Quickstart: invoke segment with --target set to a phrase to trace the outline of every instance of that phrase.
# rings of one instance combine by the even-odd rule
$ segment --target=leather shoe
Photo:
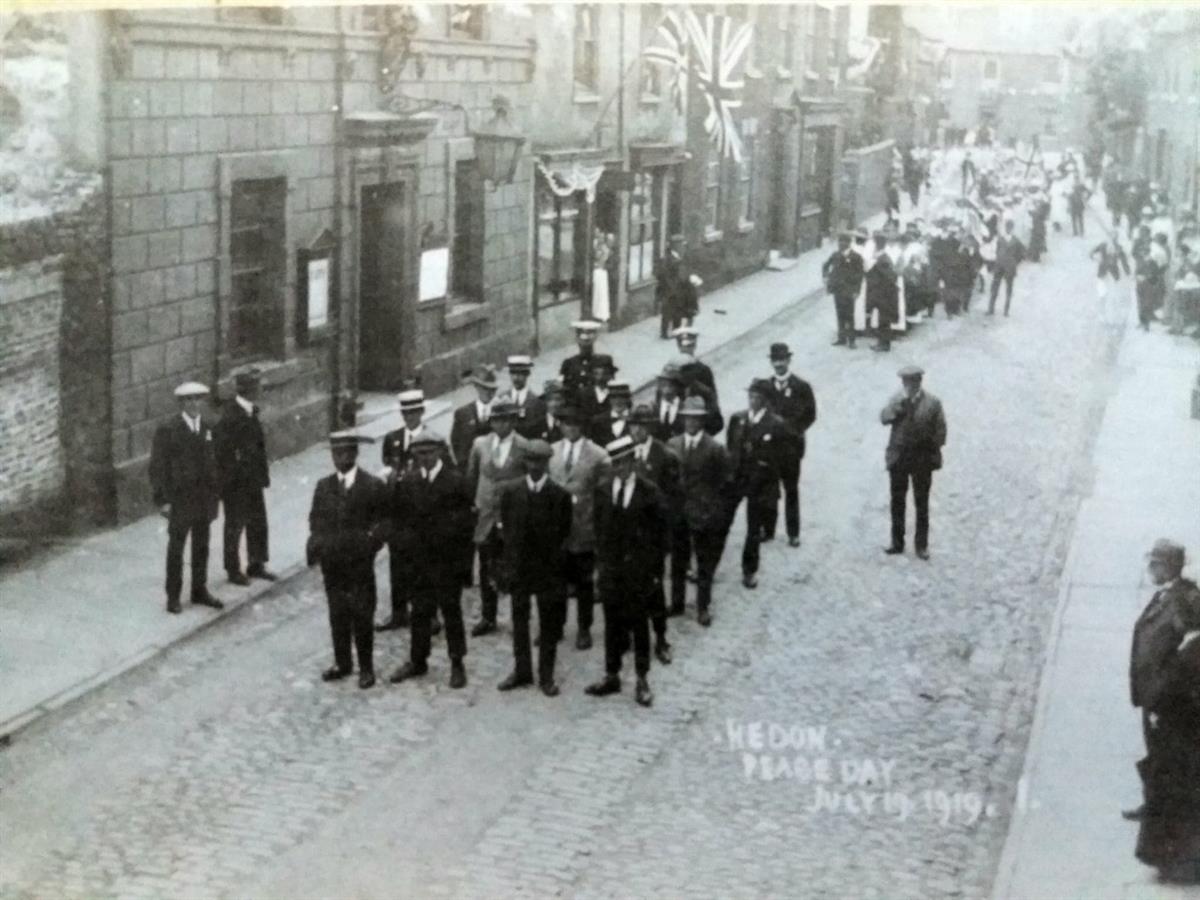
[[[246,586],[250,584],[250,580],[246,575],[239,572],[228,573],[227,579],[229,583],[240,586]]]
[[[655,656],[661,664],[666,665],[672,664],[671,645],[665,641],[657,642],[654,650]]]
[[[797,536],[789,537],[788,541],[789,547],[796,548],[801,547],[801,539]]]
[[[408,616],[405,614],[393,614],[383,622],[375,625],[375,631],[380,632],[394,630],[398,630],[408,626]]]
[[[592,638],[588,629],[581,629],[578,633],[575,646],[577,650],[589,650],[593,645]]]
[[[919,548],[915,551],[917,557],[923,560],[928,561],[930,557],[929,552],[927,548]]]
[[[472,637],[481,637],[496,631],[497,627],[495,622],[484,619],[479,621],[472,629],[471,634]]]
[[[376,677],[373,672],[361,672],[358,681],[358,685],[360,689],[368,689],[372,687],[376,684]]]
[[[206,591],[192,596],[192,603],[196,605],[200,605],[212,608],[218,610],[224,609],[224,603],[215,598]]]
[[[389,678],[389,682],[395,684],[400,683],[408,679],[425,675],[428,671],[427,666],[416,666],[411,661],[407,661],[394,671]]]
[[[710,627],[712,623],[712,618],[707,609],[703,609],[698,612],[698,623],[704,627]]]
[[[169,613],[174,614],[178,614],[182,613],[182,607],[178,599],[167,601],[166,610]]]
[[[902,545],[891,545],[883,549],[886,555],[898,555],[903,553],[904,549]]]
[[[278,576],[274,573],[266,569],[263,565],[249,567],[246,574],[251,578],[273,582],[278,580]]]
[[[618,675],[608,675],[599,681],[592,684],[585,688],[585,693],[591,696],[600,697],[620,692],[621,688],[621,683]]]
[[[467,683],[467,678],[463,664],[459,659],[452,662],[451,675],[449,682],[449,687],[453,689],[460,689],[465,687]]]
[[[1131,821],[1140,821],[1144,816],[1145,807],[1144,804],[1135,808],[1124,810],[1121,813],[1122,818]]]
[[[502,692],[510,691],[514,689],[532,685],[534,682],[532,675],[527,675],[519,674],[514,671],[507,676],[503,681],[498,684],[497,689]]]
[[[755,574],[747,573],[743,575],[742,583],[745,588],[752,589],[757,587],[757,580]]]
[[[555,697],[559,695],[560,690],[557,684],[553,680],[542,681],[539,686],[542,693],[548,697]]]
[[[675,602],[673,601],[667,612],[668,617],[675,617],[685,615],[685,605],[683,601]]]
[[[336,681],[345,678],[351,674],[351,669],[343,669],[337,666],[333,666],[322,673],[321,677],[323,681],[328,682]]]
[[[767,543],[772,542],[775,538],[774,534],[763,533],[760,537],[760,543]]]
[[[838,339],[831,343],[831,346],[843,346],[847,344],[846,339],[839,337]]]
[[[637,680],[635,699],[638,704],[644,707],[650,707],[653,702],[653,694],[646,679],[643,677]]]

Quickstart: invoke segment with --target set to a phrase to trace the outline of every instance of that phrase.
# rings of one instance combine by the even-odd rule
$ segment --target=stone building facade
[[[1141,172],[1168,191],[1176,204],[1200,213],[1200,11],[1179,9],[1165,12],[1151,32],[1148,43],[1148,58],[1152,61],[1146,101],[1145,122],[1139,133]]]

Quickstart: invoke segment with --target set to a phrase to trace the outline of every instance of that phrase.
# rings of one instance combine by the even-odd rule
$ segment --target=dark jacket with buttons
[[[219,503],[219,481],[213,432],[202,416],[198,435],[193,432],[179,413],[157,429],[153,440],[149,469],[154,503],[158,506],[170,504],[170,516],[173,521],[211,521],[216,517]]]
[[[382,481],[359,468],[352,486],[344,491],[336,472],[321,479],[315,489],[309,516],[310,533],[306,547],[306,558],[308,565],[320,564],[326,589],[369,593],[374,596],[374,558],[390,534],[390,522],[388,518],[388,491]]]
[[[270,486],[269,465],[263,429],[258,416],[258,408],[254,406],[254,414],[247,413],[235,400],[227,404],[221,420],[213,430],[216,456],[220,478],[222,497],[228,497],[232,493],[265,489]]]
[[[817,407],[815,396],[809,383],[790,372],[781,390],[774,376],[770,379],[771,391],[769,402],[772,411],[782,419],[793,451],[803,458],[805,450],[805,433],[815,423],[817,416]]]
[[[665,501],[657,486],[641,477],[636,477],[628,508],[613,500],[615,479],[605,479],[595,493],[596,556],[601,597],[605,602],[631,606],[636,609],[643,608],[654,596],[662,575],[664,553],[666,548],[667,516]]]
[[[500,520],[503,537],[504,574],[510,590],[534,593],[555,589],[562,585],[566,570],[566,549],[573,523],[573,506],[571,493],[550,479],[548,475],[536,494],[529,489],[527,478],[505,487],[500,500]]]

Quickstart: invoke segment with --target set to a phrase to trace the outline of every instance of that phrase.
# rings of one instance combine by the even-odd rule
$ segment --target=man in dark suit
[[[680,413],[683,402],[684,381],[678,367],[671,363],[667,363],[657,378],[657,389],[654,407],[656,422],[652,433],[655,438],[665,443],[675,436],[684,432],[684,421]]]
[[[370,438],[347,431],[331,433],[330,444],[335,472],[319,481],[315,489],[309,516],[310,535],[306,547],[306,559],[309,566],[320,564],[329,608],[329,617],[335,664],[321,675],[324,681],[336,681],[353,672],[352,643],[358,659],[360,688],[370,688],[375,682],[373,659],[373,621],[376,602],[374,559],[386,540],[390,526],[387,506],[388,492],[384,482],[357,467],[359,444],[372,442]]]
[[[596,339],[602,326],[600,322],[591,320],[580,320],[573,323],[578,352],[561,363],[560,376],[565,394],[565,401],[568,405],[584,407],[593,386],[593,359]]]
[[[878,312],[878,323],[876,331],[877,342],[872,346],[873,350],[885,352],[890,350],[892,326],[897,321],[899,313],[899,296],[898,277],[891,259],[886,250],[887,236],[879,231],[874,237],[874,258],[865,273],[866,293],[866,308],[868,317],[873,310]]]
[[[941,403],[937,398],[922,389],[923,369],[910,365],[898,371],[904,389],[895,395],[881,413],[881,422],[892,427],[886,454],[886,463],[890,478],[891,504],[891,544],[885,550],[890,556],[904,551],[906,510],[908,483],[912,483],[916,513],[915,547],[918,558],[928,561],[929,496],[933,471],[942,467],[942,448],[947,438],[947,427]]]
[[[674,335],[679,353],[676,359],[687,381],[703,385],[708,391],[703,395],[719,408],[719,402],[716,383],[711,367],[699,359],[697,352],[699,332],[694,326],[686,325],[675,330]],[[681,365],[686,358],[686,366]]]
[[[647,680],[650,665],[649,619],[661,578],[665,529],[665,504],[657,487],[636,474],[633,439],[625,435],[605,447],[612,462],[612,478],[601,482],[595,497],[595,519],[599,588],[605,614],[605,677],[585,690],[591,696],[603,696],[621,691],[620,674],[622,658],[632,643],[637,679],[635,698],[638,704],[649,707],[654,699]]]
[[[1016,276],[1018,267],[1025,255],[1025,247],[1014,232],[1015,224],[1010,218],[1004,225],[1004,233],[997,239],[993,278],[991,284],[988,314],[993,316],[1001,282],[1005,284],[1005,297],[1004,316],[1009,315],[1014,281]]]
[[[532,684],[534,680],[529,628],[532,596],[536,598],[540,631],[537,672],[540,689],[547,696],[557,696],[559,692],[554,676],[557,644],[561,638],[566,616],[566,544],[572,528],[572,499],[569,492],[548,477],[548,466],[552,453],[551,446],[541,439],[533,439],[528,446],[523,460],[525,475],[524,481],[507,487],[501,497],[500,520],[504,538],[503,582],[512,599],[513,648],[515,664],[513,672],[498,685],[499,690],[506,691]]]
[[[167,612],[177,614],[181,612],[182,560],[185,542],[191,537],[191,600],[195,604],[222,610],[223,604],[209,594],[206,587],[210,526],[217,513],[219,499],[219,481],[212,429],[200,414],[203,402],[210,390],[202,384],[189,381],[174,390],[182,411],[155,431],[149,468],[154,503],[168,523],[166,574]]]
[[[833,297],[837,327],[837,339],[833,342],[834,346],[843,345],[855,347],[854,304],[862,285],[864,275],[863,258],[851,249],[852,233],[848,231],[841,231],[838,237],[838,249],[827,258],[821,269],[826,288]]]
[[[699,624],[706,627],[711,625],[712,582],[722,553],[731,517],[731,472],[727,450],[705,432],[703,426],[710,413],[700,397],[690,397],[684,403],[681,412],[685,422],[685,433],[669,440],[668,447],[680,460],[680,491],[682,498],[682,512],[688,533],[688,554],[672,554],[672,608],[681,607],[684,602],[687,569],[691,554],[695,553],[697,564],[697,603]]]
[[[247,586],[250,577],[274,582],[277,577],[264,566],[268,559],[268,522],[263,492],[270,484],[268,459],[257,401],[260,383],[260,372],[251,367],[235,375],[235,396],[232,403],[226,404],[222,418],[213,430],[224,511],[223,553],[225,570],[231,583]],[[242,532],[246,532],[248,565],[243,575],[240,560],[240,545]]]
[[[409,585],[412,606],[411,623],[410,658],[391,674],[389,682],[397,683],[426,674],[431,646],[431,622],[438,611],[444,621],[448,654],[451,662],[450,688],[463,688],[467,682],[463,660],[467,650],[461,603],[461,561],[471,541],[474,520],[471,495],[466,477],[443,462],[444,441],[426,430],[411,445],[416,464],[394,486],[391,503],[391,514],[399,533],[397,543],[404,555],[413,561]]]
[[[409,389],[398,393],[398,401],[404,425],[386,434],[381,445],[385,480],[391,490],[400,478],[416,465],[412,448],[413,442],[428,430],[423,422],[426,401],[421,389]],[[396,532],[394,529],[388,545],[391,614],[384,622],[376,626],[377,631],[394,630],[409,626],[409,602],[407,596],[407,588],[412,560],[406,560],[402,551],[396,544]],[[452,466],[454,462],[448,447],[443,444],[442,459],[444,464]],[[440,624],[435,615],[431,624],[434,634],[440,633]]]
[[[456,464],[461,471],[466,471],[471,448],[476,438],[489,434],[491,430],[489,424],[490,412],[499,386],[495,367],[486,364],[474,367],[467,380],[475,387],[477,395],[475,400],[454,410],[450,440],[450,449]]]
[[[673,330],[684,324],[690,325],[698,310],[697,288],[684,257],[686,243],[682,234],[676,234],[670,238],[668,251],[659,263],[656,275],[656,299],[661,311],[661,337],[666,340]]]
[[[565,396],[562,384],[558,379],[551,379],[545,383],[542,396],[544,407],[542,420],[537,429],[532,429],[534,437],[544,440],[549,444],[553,444],[562,438],[562,432],[559,415],[565,403]]]
[[[610,354],[593,354],[591,360],[591,387],[583,393],[578,407],[585,417],[588,426],[598,417],[608,414],[612,406],[609,385],[619,370]]]
[[[622,381],[610,381],[608,385],[608,409],[595,415],[591,420],[588,436],[600,446],[605,446],[618,438],[628,434],[628,419],[632,402],[632,393],[629,383]]]
[[[802,462],[806,447],[806,432],[817,419],[817,404],[810,384],[789,371],[792,355],[787,343],[773,343],[770,349],[770,362],[774,371],[772,377],[766,380],[770,388],[769,403],[771,409],[783,420],[787,440],[779,458],[781,478],[785,501],[785,523],[790,547],[800,546],[801,511],[799,487]],[[778,512],[777,502],[766,514],[763,539],[768,541],[774,538]]]
[[[679,493],[679,460],[664,442],[652,436],[658,421],[654,410],[647,404],[636,406],[629,418],[630,435],[634,442],[635,467],[638,475],[658,486],[666,505],[666,521],[667,533],[664,545],[668,553],[681,555],[686,559],[688,552],[687,529],[682,519],[681,500]],[[668,611],[665,592],[665,554],[660,563],[658,589],[651,615],[651,621],[655,635],[655,655],[662,664],[668,665],[672,663],[671,646],[667,639],[667,625]],[[679,608],[670,612],[675,615],[683,613],[682,603]]]
[[[754,379],[748,389],[748,409],[734,414],[730,419],[726,440],[737,495],[746,501],[746,535],[742,555],[743,585],[749,589],[757,586],[761,539],[772,511],[777,508],[783,456],[786,452],[788,440],[783,420],[768,408],[772,389],[767,379]]]
[[[528,439],[539,437],[546,424],[546,407],[543,398],[534,393],[528,384],[533,364],[531,356],[526,355],[510,355],[507,359],[507,365],[511,386],[504,396],[515,404],[517,411],[515,430],[519,435]]]

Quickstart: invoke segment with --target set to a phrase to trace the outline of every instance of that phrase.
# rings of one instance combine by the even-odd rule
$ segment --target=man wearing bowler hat
[[[632,437],[624,436],[610,443],[605,449],[611,461],[611,477],[600,481],[595,496],[596,551],[599,574],[599,587],[605,615],[605,677],[585,690],[591,696],[605,696],[619,691],[622,659],[632,644],[637,679],[635,697],[637,704],[649,707],[654,699],[647,680],[650,665],[649,617],[656,601],[662,569],[662,555],[665,548],[665,503],[657,487],[637,474]]]
[[[250,577],[275,582],[276,576],[267,569],[268,551],[268,522],[263,493],[270,483],[268,458],[257,403],[260,384],[260,371],[252,367],[235,374],[235,395],[232,403],[226,404],[221,420],[213,430],[224,514],[223,552],[225,569],[230,583],[247,585]],[[240,544],[243,531],[247,540],[247,565],[244,575],[240,561]]]
[[[539,437],[544,424],[546,411],[543,399],[536,394],[528,384],[533,365],[532,358],[527,355],[510,355],[507,359],[507,367],[511,384],[509,389],[503,396],[512,401],[517,409],[515,429],[518,434],[528,439]]]
[[[544,404],[542,420],[534,431],[534,436],[543,440],[552,445],[562,438],[562,434],[559,419],[560,412],[565,404],[565,396],[562,384],[558,379],[551,379],[544,384],[542,399]]]
[[[664,443],[684,431],[683,419],[680,413],[683,401],[684,381],[679,368],[672,363],[667,363],[657,378],[657,389],[655,403],[656,422],[653,433],[656,438]]]
[[[946,442],[947,426],[940,400],[922,388],[923,370],[913,364],[899,369],[902,388],[881,411],[881,423],[892,427],[886,454],[886,464],[889,472],[891,500],[891,543],[884,551],[891,556],[904,552],[908,484],[912,484],[916,512],[915,545],[917,557],[928,561],[929,497],[933,472],[942,467],[942,448]]]
[[[684,324],[690,325],[698,310],[697,279],[690,271],[684,257],[686,242],[682,234],[671,235],[668,251],[660,261],[656,273],[656,299],[661,311],[661,337],[666,340],[673,330]]]
[[[874,255],[865,271],[864,282],[866,286],[866,310],[869,318],[873,310],[877,312],[876,342],[871,349],[885,352],[890,350],[892,327],[899,315],[899,291],[898,276],[890,256],[886,250],[888,235],[880,230],[874,236]]]
[[[498,608],[498,590],[496,582],[503,544],[500,526],[500,500],[503,490],[521,480],[525,473],[523,459],[529,443],[514,430],[518,410],[511,400],[504,398],[493,402],[489,420],[492,433],[476,439],[468,455],[467,480],[473,492],[477,517],[474,535],[474,543],[478,551],[481,617],[472,630],[472,636],[479,637],[495,631]]]
[[[584,405],[593,385],[593,357],[595,353],[595,343],[602,326],[600,322],[592,320],[579,320],[572,323],[579,352],[561,362],[560,373],[567,404],[574,406]]]
[[[609,386],[619,369],[610,354],[593,354],[591,358],[591,386],[578,400],[578,407],[590,423],[599,416],[605,415],[612,409],[611,392]]]
[[[324,681],[337,681],[353,672],[352,646],[357,655],[360,689],[374,686],[373,644],[376,591],[373,560],[387,539],[390,523],[388,512],[388,490],[381,480],[360,469],[357,464],[360,444],[373,442],[371,438],[349,431],[339,431],[330,435],[329,441],[335,472],[321,479],[316,485],[309,516],[310,533],[306,547],[306,561],[309,566],[320,564],[329,610],[329,618],[335,663],[321,675]]]
[[[559,691],[554,676],[557,645],[561,637],[566,615],[565,573],[567,545],[573,522],[572,498],[569,492],[548,477],[548,465],[553,452],[551,446],[541,439],[533,439],[528,446],[524,457],[525,479],[506,488],[501,497],[500,520],[504,537],[503,581],[512,598],[514,670],[497,687],[504,692],[534,683],[529,624],[532,598],[536,598],[540,631],[537,673],[539,688],[548,697],[558,696]]]
[[[851,246],[853,233],[844,229],[838,235],[838,249],[827,258],[821,269],[826,288],[833,297],[837,327],[837,337],[833,345],[847,345],[852,349],[855,345],[854,304],[863,283],[864,269],[862,256],[853,251]]]
[[[800,546],[801,511],[799,485],[802,462],[806,448],[806,432],[814,423],[817,417],[817,404],[810,384],[790,371],[792,353],[786,343],[773,343],[770,349],[770,361],[774,374],[766,380],[770,390],[769,400],[772,410],[782,418],[787,439],[779,460],[785,503],[785,524],[790,547]],[[775,534],[778,511],[777,503],[767,512],[764,524],[764,540],[772,540]]]
[[[632,402],[632,391],[630,385],[623,381],[610,381],[608,385],[608,409],[595,415],[590,421],[589,437],[600,446],[605,446],[618,438],[628,433],[628,419]]]
[[[748,409],[731,415],[727,433],[727,446],[737,495],[746,500],[746,534],[742,557],[743,585],[748,588],[756,588],[760,557],[759,548],[771,511],[777,508],[783,456],[786,451],[787,437],[782,419],[769,409],[772,387],[766,379],[754,379],[748,387]]]
[[[404,556],[412,561],[409,587],[412,606],[409,659],[391,674],[389,682],[397,683],[426,674],[431,646],[431,625],[439,611],[445,624],[447,649],[451,664],[450,688],[463,688],[467,682],[463,660],[467,652],[461,604],[462,583],[460,561],[471,541],[474,518],[470,491],[466,477],[444,462],[444,442],[440,436],[424,430],[411,445],[415,463],[396,484],[391,497],[392,516],[398,530],[397,545]]]
[[[202,406],[210,391],[204,384],[188,382],[177,387],[174,393],[180,404],[180,414],[158,427],[154,435],[149,466],[149,474],[154,502],[167,521],[166,608],[169,613],[181,613],[182,561],[185,542],[191,538],[191,600],[195,604],[222,610],[223,604],[207,592],[207,565],[211,522],[215,519],[219,503],[219,478],[212,430],[201,414]]]

